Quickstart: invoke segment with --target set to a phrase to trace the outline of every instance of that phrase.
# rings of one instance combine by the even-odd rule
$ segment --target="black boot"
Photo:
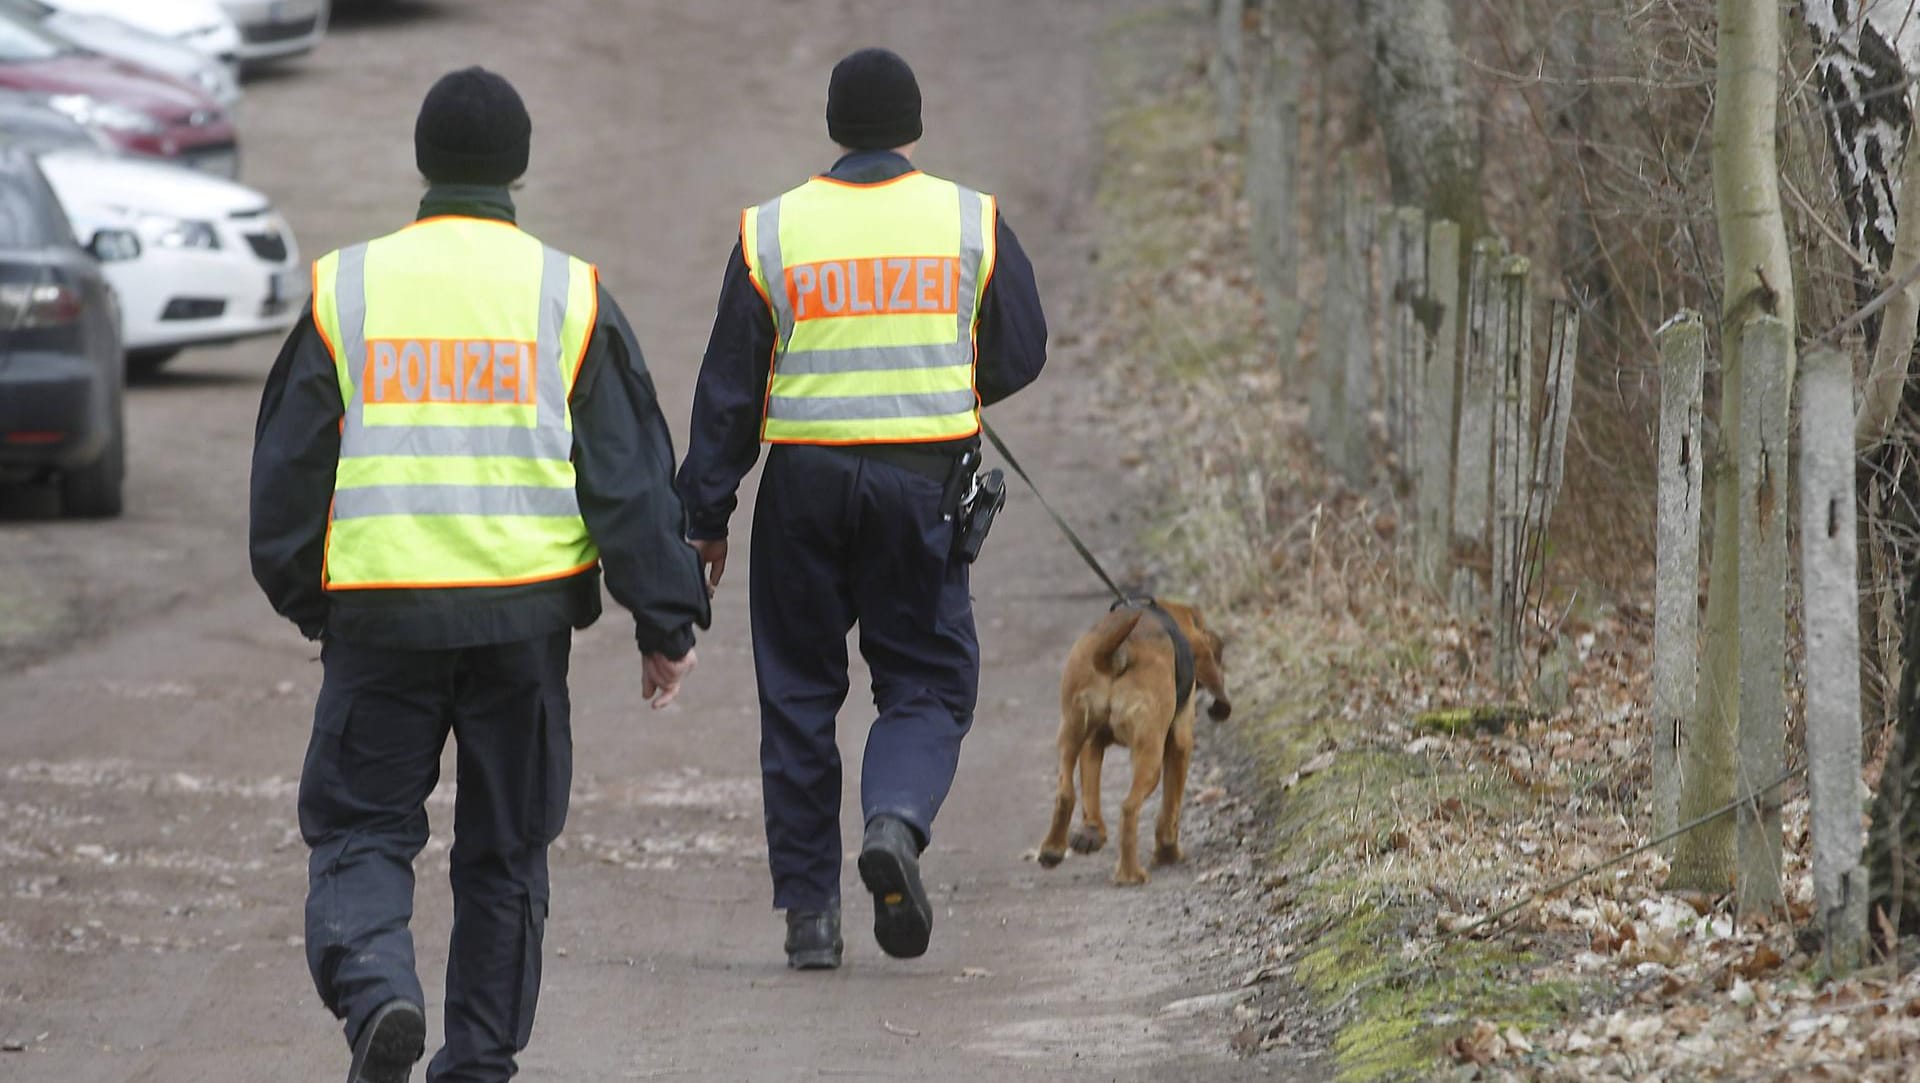
[[[363,1026],[353,1046],[353,1055],[347,1083],[408,1083],[413,1065],[424,1055],[425,1019],[420,1005],[397,997],[379,1007]]]
[[[841,933],[840,916],[837,908],[823,911],[786,912],[787,934],[785,944],[789,967],[798,970],[829,970],[838,968],[841,962],[844,945]]]
[[[918,867],[919,842],[911,827],[897,817],[881,815],[867,823],[858,865],[863,883],[875,898],[875,939],[888,955],[899,958],[915,958],[925,953],[929,944],[933,912],[923,888]]]

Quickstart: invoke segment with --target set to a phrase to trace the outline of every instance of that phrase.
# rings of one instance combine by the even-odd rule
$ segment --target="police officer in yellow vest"
[[[708,624],[707,594],[672,483],[672,445],[632,330],[589,266],[518,229],[508,186],[527,169],[531,124],[517,92],[500,76],[472,67],[443,77],[427,95],[416,125],[416,163],[431,184],[414,225],[328,255],[315,263],[312,308],[286,342],[265,387],[253,458],[251,540],[254,574],[278,612],[321,641],[324,676],[299,792],[299,824],[311,851],[305,946],[320,998],[346,1023],[351,1083],[402,1083],[424,1051],[425,1020],[411,937],[412,862],[429,838],[426,805],[450,731],[459,751],[451,860],[454,913],[446,981],[444,1044],[427,1071],[435,1083],[507,1081],[532,1031],[549,897],[547,851],[566,819],[572,757],[567,676],[571,632],[600,616],[602,582],[635,619],[644,694],[665,707],[694,663],[694,627]]]
[[[828,133],[845,153],[828,172],[744,213],[697,388],[689,452],[678,479],[697,547],[716,587],[727,564],[727,523],[762,442],[772,445],[756,503],[749,571],[753,646],[761,703],[763,792],[775,907],[786,912],[788,963],[798,969],[830,969],[840,964],[841,776],[835,721],[849,688],[846,636],[857,623],[879,713],[867,736],[861,787],[864,830],[857,871],[874,901],[875,938],[887,954],[911,958],[927,950],[933,917],[918,862],[952,781],[975,708],[980,664],[965,561],[956,554],[952,514],[978,455],[981,405],[1004,399],[1036,378],[1045,362],[1046,329],[1031,267],[993,197],[916,170],[909,157],[922,133],[920,88],[906,61],[884,49],[865,49],[843,59],[831,74],[827,107]]]

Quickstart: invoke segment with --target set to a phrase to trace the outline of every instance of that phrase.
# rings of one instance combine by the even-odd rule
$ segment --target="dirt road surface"
[[[754,692],[746,639],[744,563],[725,586],[683,706],[645,713],[628,619],[618,610],[575,641],[575,812],[556,853],[544,999],[522,1077],[535,1080],[1243,1079],[1281,1070],[1230,1055],[1230,984],[1181,906],[1193,874],[1175,869],[1142,891],[1108,887],[1108,854],[1046,874],[1026,858],[1047,813],[1057,664],[1104,602],[1036,508],[1024,501],[1005,521],[975,582],[987,673],[977,724],[926,866],[938,913],[933,950],[918,962],[888,961],[870,941],[868,901],[847,866],[848,965],[830,976],[786,972],[763,859]],[[320,675],[315,648],[269,612],[246,572],[246,462],[260,385],[276,342],[193,352],[132,394],[129,514],[117,523],[72,525],[49,518],[45,494],[13,493],[0,502],[0,1034],[0,1080],[72,1083],[336,1080],[344,1046],[310,988],[300,944],[305,852],[294,829],[294,790]],[[441,70],[479,61],[514,78],[535,116],[534,167],[519,197],[523,225],[594,261],[640,331],[666,409],[680,435],[738,210],[831,163],[820,113],[830,63],[853,46],[885,41],[917,64],[929,104],[922,165],[997,193],[1040,268],[1058,331],[1071,331],[1089,237],[1098,116],[1093,74],[1102,34],[1126,5],[1087,0],[885,4],[874,0],[395,1],[341,23],[318,54],[252,83],[243,111],[246,180],[274,195],[309,256],[404,224],[419,194],[409,138],[419,95]],[[1064,350],[1043,385],[997,416],[1099,535],[1108,462],[1079,405],[1092,360]],[[435,1023],[449,907],[445,884],[450,792],[433,800],[437,833],[421,861],[416,930]],[[849,839],[857,839],[857,760],[868,716],[858,695],[843,718]]]

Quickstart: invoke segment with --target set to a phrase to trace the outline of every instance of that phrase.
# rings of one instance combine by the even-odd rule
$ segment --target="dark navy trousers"
[[[299,824],[311,851],[305,949],[321,1000],[345,1022],[350,1042],[378,1006],[398,996],[423,1003],[410,930],[414,883],[412,863],[430,837],[425,802],[439,780],[442,749],[450,732],[456,741],[458,782],[450,857],[454,912],[446,979],[445,1043],[427,1070],[431,1083],[501,1083],[516,1073],[515,1055],[529,1042],[540,984],[542,931],[549,907],[548,846],[561,832],[567,812],[572,760],[567,687],[570,631],[533,640],[457,650],[405,651],[328,641],[323,648],[324,677],[299,792]]]
[[[864,821],[886,813],[904,819],[925,840],[955,776],[962,741],[972,722],[978,689],[979,655],[969,592],[968,566],[950,558],[952,526],[940,518],[943,483],[899,466],[820,446],[776,446],[768,458],[756,505],[750,557],[752,639],[762,712],[761,765],[775,908],[805,911],[838,904],[842,848],[839,815],[843,771],[836,741],[836,720],[849,690],[847,635],[857,624],[860,650],[871,671],[877,716],[868,732],[861,782]]]

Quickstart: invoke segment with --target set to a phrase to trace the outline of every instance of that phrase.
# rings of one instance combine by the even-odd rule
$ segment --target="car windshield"
[[[17,173],[0,172],[0,249],[25,250],[45,248],[50,244],[45,213],[36,194],[36,189],[25,176]]]
[[[0,8],[0,63],[20,63],[54,58],[71,50],[68,45],[24,21],[9,8]]]

